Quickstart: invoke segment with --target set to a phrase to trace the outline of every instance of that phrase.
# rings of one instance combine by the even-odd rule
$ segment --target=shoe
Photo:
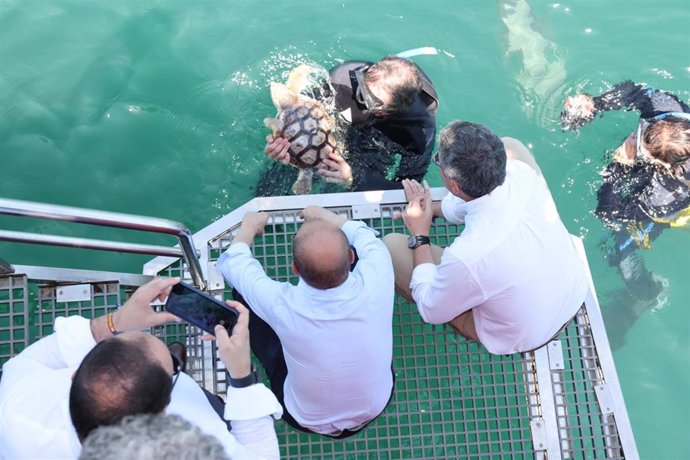
[[[187,357],[187,352],[186,347],[182,342],[176,341],[169,344],[168,347],[170,353],[176,357],[180,363],[179,369],[181,373],[186,371]]]

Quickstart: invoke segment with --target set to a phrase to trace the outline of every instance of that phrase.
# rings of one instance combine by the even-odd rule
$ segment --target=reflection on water
[[[519,71],[514,77],[522,91],[522,106],[528,117],[543,127],[553,128],[553,121],[558,119],[566,74],[564,61],[558,54],[558,49],[555,43],[542,36],[534,27],[534,19],[532,15],[532,8],[526,0],[499,0],[499,7],[500,18],[507,28],[506,41],[506,55],[519,54],[521,61],[521,67]]]

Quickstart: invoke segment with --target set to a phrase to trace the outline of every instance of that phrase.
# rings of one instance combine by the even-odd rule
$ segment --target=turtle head
[[[293,106],[297,103],[299,99],[298,94],[290,90],[286,84],[271,82],[270,87],[271,98],[274,105],[279,112]]]
[[[307,88],[314,75],[318,73],[319,69],[313,66],[303,63],[292,70],[289,74],[286,83],[287,88],[294,94],[298,94],[306,88]]]

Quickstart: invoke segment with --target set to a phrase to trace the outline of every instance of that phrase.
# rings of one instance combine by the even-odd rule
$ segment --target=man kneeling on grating
[[[557,211],[546,183],[532,155],[523,144],[512,138],[500,138],[485,126],[467,122],[454,121],[441,131],[435,162],[439,167],[442,179],[449,193],[442,201],[432,203],[429,187],[412,180],[403,181],[408,202],[402,217],[411,235],[389,234],[383,238],[393,258],[397,291],[416,303],[420,314],[427,323],[449,323],[463,336],[481,343],[493,354],[508,354],[532,350],[546,344],[575,314],[584,301],[588,286],[586,270]],[[466,225],[461,234],[445,249],[430,245],[429,236],[433,217],[444,217],[448,222]]]

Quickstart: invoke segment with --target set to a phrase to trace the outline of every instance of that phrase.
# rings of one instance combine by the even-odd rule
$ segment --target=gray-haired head
[[[175,460],[179,459],[192,460],[204,460],[227,459],[223,446],[213,437],[202,433],[200,429],[176,415],[163,415],[143,414],[125,417],[117,424],[99,427],[91,432],[83,444],[79,460]]]
[[[473,198],[478,198],[488,194],[503,183],[506,175],[506,163],[507,159],[504,145],[500,138],[486,126],[469,122],[454,121],[441,130],[439,137],[439,147],[438,151],[441,169],[446,177],[456,183],[464,193]]]

